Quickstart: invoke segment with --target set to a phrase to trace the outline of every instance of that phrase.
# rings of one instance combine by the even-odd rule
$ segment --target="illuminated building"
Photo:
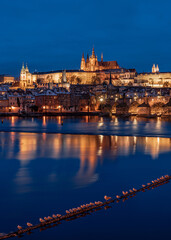
[[[81,61],[81,65],[80,69],[84,71],[100,71],[105,70],[118,69],[120,68],[117,62],[115,61],[108,61],[104,62],[103,59],[103,53],[101,56],[101,61],[98,61],[97,56],[98,55],[95,55],[94,47],[93,46],[92,55],[89,57],[87,54],[87,58],[85,62],[84,54],[83,53]]]
[[[38,72],[30,73],[27,66],[26,67],[22,67],[20,75],[20,86],[22,89],[29,88],[33,87],[33,82],[42,85],[49,83],[60,84],[65,84],[66,88],[68,83],[73,84],[95,84],[102,83],[105,81],[109,82],[110,72],[112,76],[112,81],[116,82],[117,86],[123,79],[123,83],[127,85],[129,83],[133,84],[133,81],[136,74],[136,69],[128,69],[122,68],[118,65],[117,61],[103,61],[103,53],[101,57],[101,61],[98,61],[97,57],[93,48],[91,57],[87,56],[87,60],[85,61],[84,55],[82,56],[80,69],[76,70],[67,70],[63,71],[61,70],[45,72]],[[65,75],[65,82],[63,80]]]
[[[14,81],[14,77],[9,75],[0,75],[0,83],[13,83]]]
[[[170,87],[171,85],[171,72],[159,72],[159,66],[154,64],[153,64],[152,68],[152,72],[142,73],[138,74],[135,78],[135,84],[138,86],[143,86],[160,87]]]
[[[152,73],[156,73],[160,71],[159,70],[158,63],[156,67],[154,63],[153,65],[152,69]]]
[[[26,66],[25,68],[23,63],[20,75],[20,87],[21,89],[32,88],[33,86],[33,77],[31,73],[30,73],[28,68],[26,64]]]

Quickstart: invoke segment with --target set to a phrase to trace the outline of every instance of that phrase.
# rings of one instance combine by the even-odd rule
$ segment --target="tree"
[[[165,81],[167,82],[164,82],[163,87],[169,87],[169,82]]]
[[[82,82],[81,78],[80,77],[76,77],[76,83],[79,84]]]
[[[152,86],[152,88],[154,84],[154,80],[152,78],[148,79],[151,80],[149,82]]]
[[[76,80],[76,76],[74,75],[72,75],[70,79],[70,84],[74,84]]]
[[[20,101],[18,97],[17,98],[17,104],[19,108],[20,106]]]
[[[99,77],[97,76],[92,76],[92,84],[95,85],[100,84],[101,81]]]
[[[128,86],[133,86],[133,84],[134,83],[130,82],[129,81]]]
[[[42,82],[42,81],[39,77],[37,80],[37,84],[41,84]]]
[[[110,103],[102,103],[104,104],[100,104],[99,109],[100,110],[104,113],[110,115],[108,116],[112,116],[112,104]]]
[[[122,86],[122,83],[120,79],[116,80],[114,82],[115,87],[116,86]]]
[[[39,107],[36,105],[32,105],[34,106],[30,106],[30,109],[34,112],[38,112]]]
[[[108,85],[106,81],[103,82],[103,87],[107,88],[107,84]]]
[[[164,83],[161,81],[162,80],[158,81],[158,85],[162,85]]]

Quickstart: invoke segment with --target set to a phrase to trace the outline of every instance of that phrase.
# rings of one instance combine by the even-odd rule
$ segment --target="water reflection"
[[[44,133],[42,132],[50,133],[79,134],[110,135],[133,136],[150,136],[171,137],[171,121],[168,119],[163,119],[159,117],[155,119],[147,119],[134,117],[126,118],[119,118],[115,116],[111,118],[106,118],[95,116],[73,117],[62,116],[52,117],[44,116],[41,118],[26,118],[12,117],[4,118],[3,124],[0,124],[0,131],[4,132],[37,132]]]
[[[51,168],[48,167],[47,171],[45,174],[48,181],[55,182],[60,177],[59,168],[66,175],[69,182],[72,181],[75,186],[84,186],[93,182],[97,181],[99,177],[97,169],[100,166],[104,164],[104,161],[115,161],[120,156],[125,156],[134,155],[138,153],[149,155],[153,159],[158,158],[159,154],[171,151],[171,138],[140,137],[114,136],[92,135],[74,135],[52,134],[43,133],[39,134],[35,133],[16,133],[12,132],[10,133],[0,133],[0,153],[2,159],[12,160],[13,159],[19,160],[20,164],[15,176],[15,181],[21,192],[31,189],[29,187],[32,181],[32,168],[39,168],[42,166],[36,166],[36,163],[41,164],[39,160],[44,159],[47,166],[50,164]]]
[[[11,126],[14,127],[15,125],[16,120],[17,122],[17,117],[13,116],[11,118]]]

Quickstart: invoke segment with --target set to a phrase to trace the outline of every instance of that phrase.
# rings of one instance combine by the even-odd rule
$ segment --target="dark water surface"
[[[52,133],[75,134],[100,135],[109,135],[132,136],[148,136],[167,137],[171,137],[171,119],[163,119],[159,117],[156,119],[139,118],[135,117],[127,118],[119,118],[114,116],[112,119],[95,116],[91,117],[86,116],[84,117],[60,117],[62,116],[54,117],[30,118],[19,118],[12,116],[14,117],[4,118],[0,118],[0,127],[0,131],[11,132],[36,132],[43,133],[41,132]],[[1,119],[3,119],[3,123],[1,123]],[[63,125],[60,124],[63,120]]]
[[[5,233],[16,229],[17,224],[24,226],[26,222],[37,223],[39,218],[58,213],[64,213],[65,210],[91,201],[102,200],[104,195],[114,196],[133,187],[138,187],[164,174],[171,174],[171,138],[166,137],[171,133],[171,122],[145,120],[134,122],[134,120],[119,120],[116,126],[115,119],[98,122],[94,119],[87,123],[85,118],[77,119],[64,119],[64,125],[60,128],[70,130],[72,134],[80,129],[85,132],[95,129],[95,133],[99,132],[97,124],[104,124],[108,137],[101,134],[92,135],[70,134],[52,134],[47,132],[54,131],[60,127],[57,118],[46,118],[46,124],[40,119],[5,119],[0,128],[6,127],[10,132],[0,132],[0,190],[1,194],[0,201],[0,232]],[[68,222],[64,222],[60,225],[42,232],[36,231],[30,235],[25,235],[23,239],[37,240],[54,239],[122,239],[156,239],[170,239],[171,193],[171,182],[153,190],[140,193],[134,198],[113,205],[111,209],[98,211],[89,216]],[[124,136],[115,136],[114,132],[116,129],[118,135],[144,135],[147,129],[157,137],[150,137]],[[85,128],[90,125],[90,129]],[[32,129],[36,132],[31,133]]]

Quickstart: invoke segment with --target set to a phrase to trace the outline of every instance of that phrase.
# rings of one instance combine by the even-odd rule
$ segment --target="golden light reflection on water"
[[[20,167],[17,172],[15,181],[23,188],[31,182],[31,178],[29,172],[29,167],[30,161],[43,158],[48,160],[51,159],[65,162],[64,159],[69,159],[73,161],[72,159],[77,159],[79,164],[75,172],[72,180],[77,186],[82,186],[98,180],[98,173],[96,172],[97,166],[102,165],[108,158],[108,154],[110,157],[110,161],[114,161],[119,156],[125,156],[134,155],[138,151],[146,155],[150,155],[152,159],[156,159],[159,155],[159,154],[171,151],[171,138],[141,137],[114,136],[92,135],[74,135],[52,134],[43,133],[39,134],[35,133],[0,133],[0,137],[1,157],[8,159],[16,159],[20,161]],[[56,177],[56,172],[51,172],[49,176],[50,181],[55,181]],[[70,171],[69,170],[65,164],[66,171]]]
[[[20,133],[19,146],[19,151],[16,158],[20,160],[22,165],[26,165],[30,160],[32,160],[37,157],[37,152],[38,136],[35,135],[37,134],[31,134],[31,137],[30,137],[25,133]]]
[[[46,120],[46,116],[43,116],[42,122],[42,126],[46,127],[45,126],[47,125]]]

